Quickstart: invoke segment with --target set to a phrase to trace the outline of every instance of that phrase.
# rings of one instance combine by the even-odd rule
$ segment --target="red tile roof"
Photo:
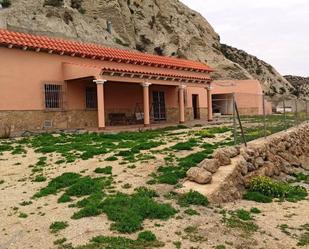
[[[112,48],[102,46],[94,44],[80,43],[81,42],[60,39],[52,38],[45,36],[41,36],[23,33],[8,31],[9,30],[0,29],[0,45],[19,47],[25,47],[28,49],[40,49],[40,51],[45,52],[51,51],[55,53],[78,56],[79,57],[88,57],[103,60],[111,60],[129,62],[129,63],[172,68],[184,70],[191,70],[205,72],[213,71],[213,69],[206,65],[200,62],[193,61],[169,57],[160,56]]]

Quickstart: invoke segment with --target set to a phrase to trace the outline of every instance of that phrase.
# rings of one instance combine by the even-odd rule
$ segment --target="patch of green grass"
[[[235,215],[240,219],[245,221],[250,220],[252,220],[253,219],[250,212],[247,211],[243,209],[239,209],[235,211]]]
[[[93,171],[96,173],[108,174],[112,174],[112,167],[111,166],[107,166],[103,168],[97,168]]]
[[[191,216],[195,215],[199,215],[201,214],[196,211],[196,210],[190,208],[188,209],[187,209],[183,212],[186,214],[187,214]]]
[[[52,194],[56,194],[58,190],[65,188],[72,185],[78,181],[80,179],[81,175],[74,173],[69,172],[67,173],[63,173],[62,175],[57,177],[53,179],[48,183],[47,187],[43,188],[37,193],[33,196],[36,197],[41,197],[46,196]]]
[[[190,190],[190,192],[183,194],[178,197],[178,201],[177,203],[181,206],[199,205],[200,206],[208,206],[209,202],[207,198],[201,194],[199,192]]]
[[[302,172],[298,173],[296,173],[292,175],[296,178],[296,182],[303,182],[307,184],[309,184],[309,175],[307,175]]]
[[[265,195],[259,192],[248,191],[244,194],[243,198],[247,200],[263,203],[270,203],[272,202],[272,198]]]
[[[237,211],[231,211],[227,213],[228,212],[223,212],[223,220],[222,220],[228,227],[233,228],[239,229],[246,233],[252,233],[257,231],[258,229],[258,227],[254,222],[250,221],[252,218],[250,213],[243,210],[244,211],[235,210]]]
[[[69,226],[67,222],[59,221],[55,221],[57,222],[53,222],[50,226],[49,228],[52,233],[57,233],[57,232],[66,228]]]
[[[142,223],[144,219],[167,219],[175,214],[177,211],[168,204],[162,204],[158,203],[151,198],[142,194],[136,193],[131,196],[119,193],[114,196],[108,197],[98,206],[107,215],[109,219],[115,222],[112,226],[112,228],[120,232],[125,233],[129,233],[134,232],[142,228]]]
[[[119,159],[115,156],[111,156],[109,157],[108,157],[104,160],[107,161],[116,161]]]
[[[181,142],[176,144],[171,147],[172,149],[177,151],[186,150],[191,150],[198,145],[198,141],[195,139],[189,139],[189,140],[185,142]]]
[[[135,240],[123,237],[114,237],[102,236],[98,236],[91,239],[91,243],[82,246],[78,246],[76,249],[139,249],[156,248],[164,246],[164,243],[157,241],[158,240],[152,241],[147,241],[139,239]]]
[[[144,232],[140,232],[138,235],[138,240],[151,242],[156,241],[156,235],[150,231],[142,231]]]
[[[72,200],[71,196],[67,195],[68,194],[63,194],[58,200],[58,201],[56,202],[61,203],[71,202]]]
[[[229,127],[212,127],[214,128],[209,128],[203,129],[197,132],[196,135],[203,138],[214,138],[216,133],[217,134],[218,134],[227,132],[231,130]]]

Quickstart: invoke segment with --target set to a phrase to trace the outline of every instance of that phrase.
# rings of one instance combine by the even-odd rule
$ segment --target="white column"
[[[105,80],[101,79],[97,79],[92,81],[97,84],[97,96],[98,114],[98,129],[105,129],[105,114],[104,97],[104,83],[107,81]]]
[[[184,94],[184,89],[187,87],[184,85],[180,85],[179,88],[179,123],[184,123],[185,121],[185,111]]]
[[[212,94],[211,92],[212,88],[209,84],[206,88],[207,92],[207,99],[208,115],[208,121],[212,121],[213,119],[212,101]]]
[[[149,126],[150,124],[150,115],[149,98],[149,86],[152,84],[150,83],[146,82],[141,84],[143,88],[143,101],[144,119],[144,126]]]

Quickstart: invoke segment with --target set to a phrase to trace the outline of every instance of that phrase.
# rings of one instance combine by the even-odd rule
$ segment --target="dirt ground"
[[[84,218],[76,220],[70,218],[78,208],[69,208],[67,203],[56,203],[60,195],[51,195],[37,199],[30,198],[53,178],[65,172],[76,172],[84,175],[95,176],[94,170],[98,167],[112,166],[113,177],[116,190],[126,193],[132,193],[135,187],[144,186],[146,182],[152,178],[148,175],[156,170],[159,166],[164,164],[164,155],[159,153],[152,159],[146,162],[135,162],[136,168],[128,168],[128,165],[122,165],[117,161],[104,161],[108,154],[85,160],[78,160],[73,163],[58,166],[53,163],[59,156],[55,154],[48,154],[47,166],[43,171],[48,180],[44,182],[31,182],[31,169],[28,165],[33,165],[43,154],[37,153],[29,147],[25,155],[21,154],[13,155],[9,152],[4,152],[0,157],[0,180],[4,181],[0,186],[0,249],[13,249],[32,248],[36,249],[49,248],[58,248],[53,242],[58,239],[64,238],[75,246],[88,243],[91,238],[98,235],[113,236],[125,236],[136,240],[137,234],[124,235],[110,230],[111,223],[104,214],[94,217]],[[296,203],[286,202],[275,202],[267,204],[263,204],[241,200],[233,203],[224,204],[220,206],[212,204],[208,207],[192,206],[200,215],[191,216],[184,213],[185,208],[178,206],[174,200],[167,199],[163,196],[173,190],[175,186],[163,184],[157,184],[150,186],[160,194],[159,201],[172,204],[179,212],[172,218],[165,221],[159,220],[145,220],[143,224],[144,230],[150,230],[156,235],[158,240],[165,243],[164,249],[172,249],[176,248],[191,249],[197,248],[205,249],[223,245],[227,248],[244,249],[248,248],[265,249],[278,249],[309,248],[305,246],[298,247],[296,236],[299,232],[299,227],[309,222],[309,206],[308,199]],[[260,209],[261,213],[255,214],[253,222],[260,228],[255,233],[248,233],[238,229],[228,227],[222,220],[222,210],[233,211],[241,208],[248,210],[254,207]],[[56,233],[51,233],[49,227],[55,221],[68,221],[69,227]],[[219,141],[226,138],[227,134],[220,134],[214,138],[207,138],[207,142]],[[291,233],[287,234],[279,227],[283,224],[287,224]],[[177,143],[172,141],[156,149],[163,149]],[[187,155],[186,151],[174,152],[177,157]],[[188,226],[194,227],[194,233],[185,232]],[[21,205],[22,201],[33,201],[30,205]],[[131,185],[129,189],[121,187],[126,183]],[[20,216],[25,213],[27,217]]]

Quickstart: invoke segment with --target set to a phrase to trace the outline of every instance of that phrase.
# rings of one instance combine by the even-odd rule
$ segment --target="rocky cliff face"
[[[161,55],[192,59],[207,63],[216,69],[212,76],[215,79],[245,79],[256,78],[261,81],[265,91],[271,96],[277,93],[288,93],[293,88],[273,67],[242,51],[220,44],[220,37],[206,20],[198,13],[190,9],[177,0],[12,0],[12,6],[0,11],[0,28],[72,39],[137,50]],[[112,22],[112,30],[108,33],[107,21]]]
[[[309,77],[304,77],[288,75],[283,77],[292,84],[294,88],[293,94],[298,97],[303,98],[309,99]]]

